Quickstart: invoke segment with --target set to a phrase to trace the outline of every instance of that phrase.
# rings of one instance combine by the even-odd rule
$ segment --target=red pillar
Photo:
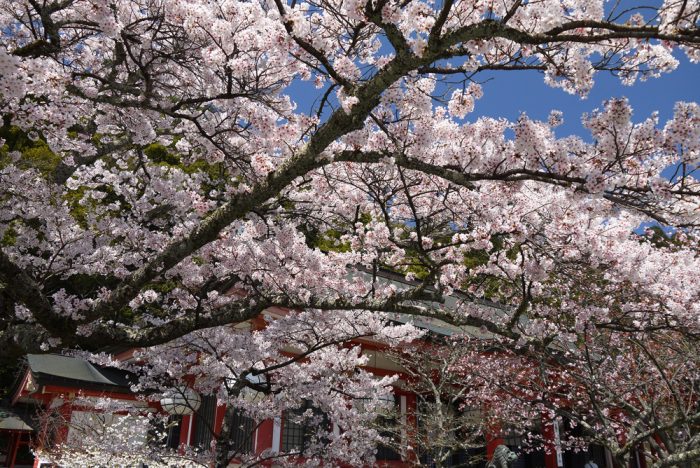
[[[491,460],[496,448],[500,445],[504,444],[504,439],[498,435],[500,432],[500,427],[496,426],[492,426],[486,433],[486,442],[487,460]]]
[[[57,434],[54,443],[59,444],[67,441],[69,430],[69,425],[71,421],[73,409],[72,405],[72,401],[66,398],[63,403],[57,410],[65,422],[66,424],[61,426],[56,433]],[[58,398],[65,398],[62,396]]]
[[[183,451],[185,446],[189,446],[191,442],[191,437],[190,430],[192,426],[192,415],[187,415],[182,417],[181,422],[179,447],[180,446]]]
[[[273,440],[274,421],[272,419],[268,419],[259,424],[256,435],[254,443],[254,453],[259,454],[265,450],[272,448]]]
[[[14,467],[17,453],[19,446],[20,438],[20,434],[14,431],[11,436],[10,442],[9,463],[8,467]]]
[[[213,429],[215,438],[220,434],[223,425],[223,421],[225,414],[227,406],[222,404],[223,405],[217,405],[215,410],[214,425]]]

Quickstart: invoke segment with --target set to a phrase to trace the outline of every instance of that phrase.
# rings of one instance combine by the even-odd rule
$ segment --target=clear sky
[[[654,111],[659,111],[660,125],[672,116],[674,103],[678,101],[691,101],[700,102],[700,64],[692,64],[681,54],[675,54],[681,63],[675,71],[643,82],[639,81],[632,86],[626,86],[608,72],[598,72],[595,76],[595,85],[587,97],[583,99],[576,95],[571,95],[558,88],[552,88],[546,85],[542,74],[534,71],[483,72],[474,78],[483,84],[484,96],[477,101],[474,112],[466,116],[465,121],[472,121],[480,116],[503,117],[513,121],[524,111],[533,119],[546,120],[551,110],[555,109],[564,112],[564,124],[556,129],[558,136],[577,135],[587,138],[589,134],[581,125],[581,115],[601,107],[604,101],[611,98],[627,97],[634,110],[634,120],[638,122],[644,120]],[[298,80],[285,91],[297,102],[299,111],[308,113],[323,91],[314,88],[312,82]]]
[[[634,121],[642,121],[654,111],[659,111],[660,124],[672,116],[674,103],[678,101],[691,101],[700,102],[700,64],[693,64],[679,54],[677,56],[681,63],[675,71],[644,82],[638,82],[631,86],[622,85],[619,79],[606,72],[597,72],[594,86],[588,97],[584,99],[547,86],[541,74],[531,71],[499,73],[494,73],[489,76],[482,75],[482,80],[490,76],[494,79],[483,83],[484,97],[478,100],[472,118],[479,116],[503,117],[515,121],[521,112],[525,112],[532,118],[545,121],[552,108],[564,112],[565,123],[556,130],[559,136],[575,134],[587,137],[586,133],[581,124],[581,115],[601,106],[606,99],[621,97],[627,97],[634,110]]]

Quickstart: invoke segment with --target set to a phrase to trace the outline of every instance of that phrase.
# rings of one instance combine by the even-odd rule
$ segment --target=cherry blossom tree
[[[416,402],[405,418],[395,418],[396,423],[384,429],[392,435],[389,443],[399,453],[407,451],[406,446],[412,447],[412,453],[406,455],[412,466],[425,466],[438,468],[453,466],[466,466],[484,461],[486,441],[489,434],[489,419],[482,417],[483,398],[475,398],[475,394],[485,393],[482,385],[464,385],[464,370],[472,363],[473,349],[463,337],[447,338],[427,337],[413,345],[394,349],[391,354],[392,360],[401,366],[403,378],[396,384],[404,391],[415,396]]]
[[[697,0],[668,0],[655,7],[608,5],[599,0],[524,2],[325,1],[27,0],[0,0],[0,105],[4,121],[0,158],[0,341],[4,349],[31,350],[79,349],[97,351],[106,346],[152,348],[195,336],[218,336],[217,327],[241,324],[274,307],[322,311],[344,323],[347,312],[361,311],[383,322],[386,312],[440,319],[453,324],[480,327],[520,348],[551,349],[553,343],[577,343],[589,327],[644,332],[662,329],[698,337],[698,183],[695,176],[700,155],[700,109],[696,103],[676,103],[673,119],[660,123],[656,115],[638,118],[624,99],[612,99],[582,119],[591,137],[554,136],[563,115],[555,109],[546,123],[523,115],[516,121],[468,117],[481,95],[480,72],[533,70],[558,92],[587,95],[598,72],[613,72],[629,85],[673,71],[682,53],[694,64],[700,59]],[[675,243],[659,243],[634,233],[646,221],[674,233]],[[303,114],[293,91],[297,85],[317,89],[313,113]],[[406,288],[380,279],[383,269],[404,275]],[[253,341],[232,336],[230,344],[256,353]],[[502,307],[482,307],[482,298],[498,302]],[[341,345],[318,351],[341,354]]]
[[[650,467],[690,466],[700,458],[699,412],[697,393],[700,381],[697,338],[675,331],[664,330],[646,334],[637,331],[625,332],[596,332],[592,326],[582,334],[582,340],[558,352],[538,352],[522,349],[515,352],[492,342],[488,347],[470,341],[465,348],[471,348],[471,352],[462,352],[461,364],[452,369],[467,380],[462,383],[468,390],[465,400],[484,404],[488,414],[486,419],[492,427],[506,427],[526,434],[531,429],[533,420],[566,422],[569,432],[560,434],[563,450],[587,450],[590,443],[608,448],[616,464],[623,467],[634,457],[645,458]],[[541,432],[529,436],[531,446],[544,444],[549,450],[553,450],[551,436],[548,444]]]
[[[211,456],[216,458],[217,466],[227,466],[232,457],[251,465],[267,459],[294,464],[300,454],[310,465],[321,459],[359,466],[373,458],[377,441],[382,440],[372,422],[377,409],[381,408],[395,377],[376,378],[362,367],[367,365],[369,357],[363,354],[360,344],[348,345],[352,340],[367,339],[392,347],[422,337],[422,332],[410,325],[392,325],[366,311],[337,311],[333,316],[319,310],[306,310],[273,320],[265,327],[258,330],[242,329],[235,331],[222,327],[195,332],[172,342],[140,351],[137,361],[126,365],[141,377],[136,390],[150,391],[156,399],[170,388],[185,385],[194,378],[196,391],[204,395],[215,395],[219,404],[226,404],[226,411],[222,430],[212,434],[215,446]],[[311,403],[315,411],[303,413],[298,422],[308,423],[321,416],[323,421],[312,421],[313,433],[305,434],[309,440],[304,448],[297,450],[265,451],[261,454],[232,445],[233,422],[237,411],[256,422],[274,419],[284,412],[297,410],[305,401]],[[362,411],[357,410],[358,401],[362,401]]]

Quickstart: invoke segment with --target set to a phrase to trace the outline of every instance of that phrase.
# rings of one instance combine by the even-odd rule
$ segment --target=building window
[[[245,454],[253,452],[253,437],[256,426],[254,420],[245,414],[238,408],[234,410],[232,422],[231,423],[231,441],[233,450],[239,454]]]
[[[214,438],[215,425],[216,421],[215,417],[216,413],[217,403],[215,396],[203,396],[201,406],[196,413],[193,440],[193,446],[205,450],[209,449]],[[235,409],[233,415],[231,422],[231,448],[237,454],[247,454],[253,452],[253,437],[256,426],[254,420],[245,414],[239,409]]]
[[[171,415],[168,419],[166,428],[167,430],[165,444],[167,448],[174,449],[178,449],[180,442],[181,429],[182,421],[182,415]]]
[[[217,403],[216,396],[212,395],[206,395],[202,397],[199,409],[195,413],[195,426],[192,441],[193,446],[203,450],[210,449],[213,436]]]
[[[303,453],[306,448],[313,440],[319,427],[324,428],[329,427],[330,423],[326,414],[319,409],[313,406],[310,401],[305,400],[299,408],[284,411],[283,416],[283,423],[281,443],[281,450],[287,452],[296,452]],[[311,410],[311,417],[302,418],[306,415],[307,410]]]
[[[380,435],[391,442],[387,444],[379,444],[377,448],[376,460],[387,461],[401,461],[401,455],[396,449],[400,444],[401,439],[400,408],[400,397],[394,394],[393,402],[393,406],[388,412],[377,417],[377,422],[380,429]]]
[[[167,420],[157,419],[150,424],[152,424],[148,431],[148,439],[151,443],[171,449],[177,449],[179,446],[181,429],[182,417],[181,415],[170,415]]]

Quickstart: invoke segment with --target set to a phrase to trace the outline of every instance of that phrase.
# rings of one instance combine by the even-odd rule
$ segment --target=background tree
[[[481,406],[468,407],[467,398],[473,389],[464,385],[464,377],[459,370],[471,352],[471,347],[463,345],[462,338],[457,339],[451,338],[442,339],[433,337],[434,342],[397,349],[391,353],[391,359],[401,366],[404,378],[397,383],[400,388],[416,397],[416,409],[410,409],[404,420],[396,418],[396,424],[388,428],[393,436],[389,439],[392,447],[399,452],[406,452],[406,446],[412,447],[412,453],[406,454],[406,459],[416,466],[443,467],[475,466],[481,462],[485,462],[485,451],[488,421],[483,418]],[[469,403],[475,403],[473,398]]]
[[[80,396],[70,403],[79,406],[82,412],[67,419],[58,407],[43,410],[38,416],[37,421],[41,431],[37,433],[33,441],[34,447],[41,455],[42,459],[63,466],[93,466],[101,463],[105,466],[137,466],[147,460],[150,466],[165,468],[172,466],[203,468],[207,466],[208,459],[200,454],[188,449],[181,453],[166,446],[164,440],[167,436],[167,419],[161,415],[145,412],[143,407],[134,406],[108,399],[84,398]],[[67,438],[58,443],[55,435],[68,432]]]
[[[523,433],[530,432],[532,421],[543,417],[550,421],[558,420],[561,427],[562,450],[587,451],[590,444],[604,446],[610,451],[616,466],[626,466],[633,457],[645,458],[649,467],[690,466],[697,462],[700,440],[697,392],[699,382],[697,341],[682,333],[666,330],[645,334],[635,331],[597,333],[588,328],[580,342],[571,344],[558,353],[550,352],[545,353],[522,349],[515,353],[498,345],[485,352],[475,347],[472,355],[464,359],[459,367],[461,374],[470,378],[464,384],[470,389],[466,400],[486,402],[488,418],[495,427],[507,427]],[[529,446],[543,442],[543,432],[530,436]]]

